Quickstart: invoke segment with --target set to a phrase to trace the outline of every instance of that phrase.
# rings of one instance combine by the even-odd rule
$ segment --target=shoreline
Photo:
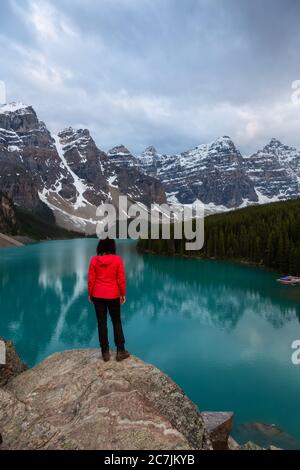
[[[8,248],[20,248],[25,247],[29,245],[36,244],[44,242],[53,241],[71,240],[78,239],[86,239],[91,237],[84,237],[86,236],[81,237],[63,238],[55,238],[37,239],[33,239],[29,237],[20,235],[8,235],[0,233],[0,250]]]
[[[26,237],[20,237],[12,235],[8,235],[3,233],[0,233],[0,248],[20,247],[24,246],[26,244],[30,243],[30,239],[26,240]]]
[[[224,262],[228,262],[234,264],[261,269],[269,272],[273,272],[280,276],[281,275],[287,275],[286,273],[275,270],[261,263],[257,263],[243,259],[227,258],[206,257],[199,255],[187,255],[185,254],[181,255],[176,253],[171,255],[163,253],[159,254],[154,251],[150,250],[140,250],[137,245],[137,253],[142,254],[156,256],[160,256],[168,258],[176,258],[209,261]],[[72,240],[76,238],[83,239],[96,238],[91,236],[86,237],[86,236],[71,238],[53,238],[36,240],[25,236],[17,235],[18,236],[13,235],[13,236],[0,233],[0,250],[7,248],[11,248],[24,247],[28,245],[50,241]],[[4,240],[4,238],[10,239],[14,241],[10,243],[9,240]]]
[[[286,275],[286,273],[278,271],[267,266],[261,263],[257,263],[241,259],[241,260],[233,258],[226,258],[206,257],[199,255],[181,255],[176,253],[171,255],[167,254],[162,254],[164,253],[159,254],[154,251],[150,250],[141,250],[137,248],[138,254],[143,254],[156,256],[160,256],[168,258],[172,258],[187,259],[207,261],[226,262],[243,266],[251,267],[260,269],[266,271],[276,273],[279,275]]]

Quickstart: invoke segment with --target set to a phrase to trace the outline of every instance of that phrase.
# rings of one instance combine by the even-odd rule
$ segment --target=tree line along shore
[[[300,271],[300,199],[278,202],[262,205],[256,205],[241,209],[219,214],[212,215],[205,218],[205,239],[203,248],[198,251],[187,251],[185,247],[186,241],[185,236],[181,239],[174,239],[174,228],[171,226],[171,240],[162,240],[140,239],[138,243],[138,250],[142,252],[149,252],[161,255],[175,255],[215,259],[233,260],[261,265],[285,273],[299,275]]]

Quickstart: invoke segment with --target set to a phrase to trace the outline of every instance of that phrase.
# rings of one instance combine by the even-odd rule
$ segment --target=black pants
[[[92,298],[95,308],[98,325],[99,342],[102,351],[107,351],[109,348],[108,332],[107,323],[107,310],[108,310],[113,324],[114,340],[117,350],[124,350],[124,346],[125,342],[122,325],[121,319],[120,304],[120,298],[112,299]]]

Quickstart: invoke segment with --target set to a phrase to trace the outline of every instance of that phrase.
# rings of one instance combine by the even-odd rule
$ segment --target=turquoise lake
[[[300,441],[300,367],[291,363],[291,342],[300,338],[300,288],[281,286],[275,282],[277,274],[264,270],[232,263],[161,257],[137,254],[134,242],[118,242],[118,253],[123,256],[127,277],[127,302],[122,311],[125,334],[129,351],[166,372],[202,410],[232,410],[235,414],[234,438],[241,439],[240,424],[252,422],[274,423]],[[87,272],[89,261],[95,251],[97,239],[52,241],[27,246],[23,248],[1,249],[0,254],[0,335],[15,342],[17,350],[30,367],[53,352],[74,348],[98,347],[96,321],[93,306],[87,302]]]

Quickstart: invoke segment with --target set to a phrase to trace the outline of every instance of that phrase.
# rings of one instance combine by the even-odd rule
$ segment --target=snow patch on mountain
[[[21,102],[11,102],[13,103],[3,104],[5,105],[0,105],[0,114],[6,114],[13,113],[19,111],[23,111],[31,107]]]
[[[107,179],[110,186],[117,188],[118,188],[118,185],[114,184],[117,179],[117,175],[113,175],[109,177],[107,178],[109,179]]]
[[[57,204],[53,204],[49,199],[49,192],[45,187],[42,192],[40,190],[39,195],[40,199],[51,209],[52,209],[56,217],[58,212],[62,218],[63,217],[68,225],[72,226],[75,225],[75,229],[81,230],[85,230],[87,224],[97,225],[99,221],[90,217],[90,218],[83,217],[69,212],[68,210],[65,210]]]
[[[258,203],[261,204],[266,204],[279,201],[282,199],[284,195],[282,195],[282,194],[271,197],[269,197],[265,195],[257,189],[256,188],[256,192],[258,197]]]
[[[84,194],[87,190],[88,188],[84,182],[73,172],[65,158],[64,154],[64,150],[60,142],[59,136],[55,135],[56,136],[53,136],[58,154],[64,166],[72,177],[77,193],[77,199],[74,205],[74,209],[77,209],[81,207],[85,206],[90,203],[84,198]]]

